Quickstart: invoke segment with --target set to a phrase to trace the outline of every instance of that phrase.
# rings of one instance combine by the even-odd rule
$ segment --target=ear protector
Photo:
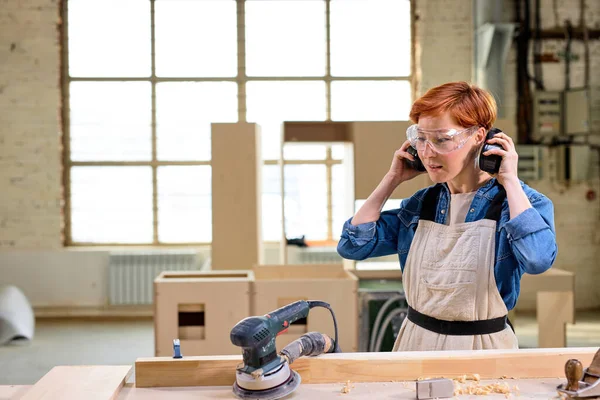
[[[482,155],[487,151],[494,148],[503,149],[500,145],[494,144],[488,144],[487,141],[493,138],[495,134],[503,132],[497,128],[493,128],[488,131],[483,145],[478,155],[477,164],[481,170],[493,174],[498,173],[502,159],[503,158],[497,155]],[[415,158],[415,162],[405,158],[405,161],[409,167],[422,172],[426,170],[418,156],[417,150],[413,147],[409,146],[406,151]]]

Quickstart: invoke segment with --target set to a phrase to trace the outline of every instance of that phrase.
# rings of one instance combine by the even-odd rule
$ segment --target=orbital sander
[[[329,304],[321,301],[305,301],[301,300],[280,308],[263,316],[256,316],[245,318],[233,327],[230,334],[230,339],[233,344],[242,348],[243,362],[236,368],[236,380],[233,386],[233,392],[238,398],[246,400],[273,400],[280,399],[290,394],[299,386],[301,379],[299,374],[291,369],[290,365],[298,358],[304,356],[316,356],[324,353],[341,352],[338,343],[338,333],[335,315]],[[287,331],[292,323],[307,317],[310,310],[315,307],[325,307],[331,312],[335,331],[335,341],[326,335],[316,332],[309,332],[289,344],[278,354],[276,347],[276,337]]]

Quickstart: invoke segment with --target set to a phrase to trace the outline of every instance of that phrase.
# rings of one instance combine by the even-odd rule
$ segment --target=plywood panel
[[[391,165],[395,151],[399,149],[406,139],[406,130],[412,123],[408,121],[395,121],[391,122],[352,122],[352,135],[354,146],[354,165],[355,199],[366,199],[377,186],[388,171]],[[422,188],[426,187],[431,183],[426,173],[402,184],[392,193],[391,199],[399,199],[409,197]]]
[[[579,359],[585,367],[589,365],[598,348],[564,348],[558,349],[485,350],[473,351],[354,353],[327,354],[316,357],[301,358],[292,364],[292,368],[300,373],[303,383],[332,383],[349,381],[356,382],[377,382],[415,380],[424,377],[442,377],[453,378],[468,374],[479,373],[482,379],[498,379],[504,376],[516,378],[554,378],[564,376],[564,366],[567,360],[573,358]],[[141,387],[218,386],[229,386],[235,381],[235,368],[242,360],[241,356],[194,357],[177,360],[170,358],[141,358],[136,361],[136,386]]]
[[[262,263],[261,213],[261,196],[260,187],[262,162],[260,155],[260,130],[256,124],[240,123],[230,123],[228,124],[212,124],[212,255],[211,253],[212,269],[250,269],[253,265]]]
[[[54,399],[59,400],[106,400],[115,399],[130,373],[132,368],[131,366],[57,366],[52,369],[37,382],[21,399],[24,400],[50,400]]]
[[[358,351],[358,305],[357,300],[358,280],[352,273],[344,269],[343,264],[320,264],[313,265],[259,266],[255,267],[255,280],[253,286],[252,307],[254,315],[262,315],[279,308],[284,301],[291,299],[303,299],[324,301],[330,304],[335,314],[338,326],[339,344],[344,352]],[[307,331],[315,331],[324,333],[334,338],[335,331],[331,314],[326,308],[312,308],[307,318],[307,324],[304,330],[292,329],[287,333],[279,335],[276,340],[277,349],[281,349]]]
[[[284,142],[347,142],[351,141],[350,130],[350,122],[333,122],[329,121],[307,122],[294,122],[284,122]]]
[[[162,272],[154,281],[155,296],[154,300],[155,310],[154,326],[155,340],[155,356],[173,356],[173,339],[180,338],[181,351],[184,356],[197,355],[238,354],[239,349],[231,344],[229,336],[230,330],[241,320],[250,315],[250,299],[251,283],[254,278],[253,271],[227,271],[223,270],[194,273],[187,271]],[[179,329],[179,311],[192,311],[202,310],[204,314],[204,326]],[[186,333],[194,334],[190,339]],[[204,338],[199,338],[200,333]]]

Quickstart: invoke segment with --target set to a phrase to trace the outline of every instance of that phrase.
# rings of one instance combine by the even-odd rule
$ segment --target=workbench
[[[342,393],[347,383],[301,385],[289,399],[309,399],[313,400],[318,399],[358,400],[363,399],[415,399],[415,382],[383,382],[381,383],[357,383],[349,385],[350,389],[349,393]],[[199,387],[159,388],[137,388],[132,384],[126,384],[115,399],[119,400],[190,400],[213,399],[235,399],[230,387]],[[556,386],[563,383],[563,379],[554,379],[506,380],[500,382],[505,382],[512,388],[514,398],[529,399],[548,399],[556,397]],[[0,400],[19,400],[32,386],[0,386]],[[486,399],[506,399],[505,394],[490,394],[485,396],[467,395],[458,395],[455,399],[481,398]],[[481,381],[481,385],[496,381]],[[520,389],[515,391],[514,387]]]
[[[454,379],[460,388],[481,387],[490,384],[501,385],[509,390],[512,397],[527,399],[546,399],[557,398],[557,385],[565,383],[564,366],[567,359],[576,358],[589,367],[597,348],[558,349],[543,349],[387,353],[358,353],[330,354],[299,359],[291,365],[302,377],[302,383],[289,399],[416,399],[415,381],[419,379],[442,377]],[[166,357],[141,358],[136,361],[135,384],[127,382],[132,370],[132,366],[60,366],[54,368],[33,386],[0,386],[0,399],[29,400],[43,399],[80,400],[159,400],[234,399],[231,388],[235,375],[235,367],[242,359],[237,356],[206,356],[177,359]],[[456,399],[477,399],[484,395],[460,394]],[[484,398],[508,398],[506,393],[489,393]]]

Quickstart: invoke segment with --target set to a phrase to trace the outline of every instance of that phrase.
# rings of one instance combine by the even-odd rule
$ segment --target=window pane
[[[264,165],[262,171],[262,235],[263,241],[280,241],[282,236],[281,217],[281,179],[279,166],[275,165]]]
[[[157,174],[158,196],[158,229],[159,241],[163,243],[171,243],[182,242],[186,243],[197,242],[210,242],[212,237],[211,166],[167,166],[158,168]]]
[[[70,87],[70,135],[71,157],[72,161],[142,161],[151,159],[151,87],[149,82],[71,82]]]
[[[100,1],[70,0],[66,3],[68,7],[68,30],[69,72],[72,77],[147,77],[151,75],[151,32],[150,1],[138,0],[106,0]]]
[[[409,81],[333,81],[332,86],[332,120],[345,121],[374,121],[397,120],[407,120],[411,104],[411,90]]]
[[[157,159],[162,160],[174,161],[197,160],[211,160],[211,122],[237,122],[238,118],[237,105],[237,84],[233,82],[171,82],[157,84]]]
[[[348,205],[350,204],[349,199],[350,194],[347,185],[349,181],[346,175],[346,166],[341,164],[332,165],[332,237],[334,240],[338,240],[342,232],[342,228],[345,221],[352,217],[352,210]]]
[[[325,2],[321,0],[303,1],[271,0],[272,1],[262,0],[258,1],[246,1],[245,5],[246,15],[246,75],[251,76],[324,76],[326,59],[326,25]]]
[[[331,72],[333,76],[410,76],[411,58],[410,13],[410,2],[406,0],[333,0],[331,4]]]
[[[332,158],[335,160],[342,160],[346,158],[346,154],[347,148],[346,150],[347,145],[341,144],[333,144],[332,147]]]
[[[326,157],[326,145],[322,144],[287,144],[284,148],[284,160],[324,160]]]
[[[156,76],[183,77],[232,77],[237,75],[237,13],[235,1],[221,0],[208,1],[170,0],[157,0],[155,4],[156,54]]]
[[[97,243],[151,243],[153,239],[152,186],[152,171],[150,167],[72,167],[70,183],[71,193],[71,220],[72,240],[76,242]]]
[[[302,82],[294,81],[251,81],[246,84],[247,104],[247,121],[257,123],[261,126],[262,140],[262,153],[264,159],[278,159],[280,154],[281,124],[284,121],[323,121],[326,117],[326,104],[325,83],[321,81],[306,81]]]
[[[285,170],[285,204],[286,234],[288,238],[298,237],[305,235],[307,240],[327,240],[327,196],[326,169],[325,165],[286,165]]]

